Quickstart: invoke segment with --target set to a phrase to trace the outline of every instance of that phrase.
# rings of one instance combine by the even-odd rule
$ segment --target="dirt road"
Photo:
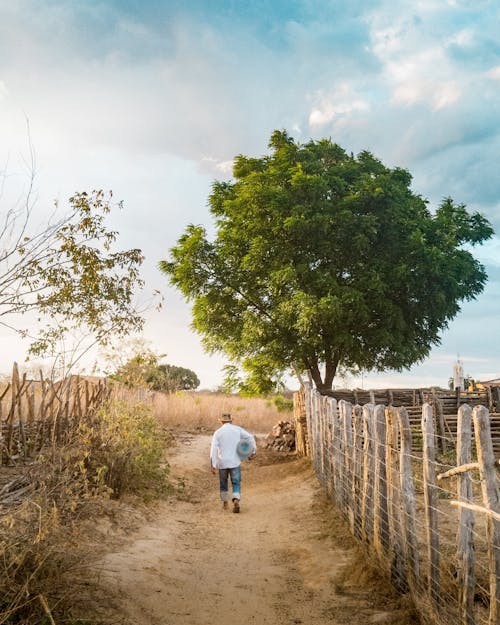
[[[121,613],[119,623],[141,625],[282,625],[287,624],[324,625],[363,625],[374,623],[389,625],[413,625],[417,622],[404,602],[393,595],[388,586],[367,568],[342,519],[335,514],[320,492],[308,461],[261,449],[256,459],[243,465],[241,514],[224,511],[218,497],[217,479],[208,469],[209,435],[181,435],[169,455],[173,474],[185,484],[186,500],[172,499],[161,504],[157,514],[118,549],[103,559],[101,583],[114,598],[115,609]]]

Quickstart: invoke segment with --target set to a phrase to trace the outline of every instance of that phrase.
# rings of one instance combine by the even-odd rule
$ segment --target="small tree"
[[[78,192],[69,199],[69,213],[57,220],[52,220],[42,228],[35,228],[29,195],[24,206],[6,211],[0,225],[0,323],[31,339],[30,351],[31,355],[42,355],[56,352],[61,340],[73,333],[87,337],[92,336],[94,343],[104,344],[113,335],[122,336],[142,328],[143,319],[134,302],[134,295],[144,285],[138,274],[143,260],[141,249],[118,251],[113,249],[118,234],[106,226],[105,219],[112,209],[112,194],[100,191]],[[20,318],[30,312],[40,329],[35,333],[34,328],[20,328]]]
[[[224,352],[251,375],[252,387],[271,388],[283,370],[307,371],[319,389],[330,389],[338,368],[366,370],[403,369],[425,358],[451,320],[459,313],[461,301],[474,299],[482,291],[487,278],[485,270],[468,249],[492,236],[493,231],[487,219],[446,198],[432,214],[425,200],[411,190],[411,174],[402,168],[388,168],[366,150],[355,157],[327,139],[299,145],[286,132],[274,131],[270,141],[271,153],[261,158],[235,157],[232,182],[215,182],[209,200],[216,227],[215,239],[211,242],[202,226],[189,225],[160,268],[193,305],[193,326],[202,336],[207,350]]]

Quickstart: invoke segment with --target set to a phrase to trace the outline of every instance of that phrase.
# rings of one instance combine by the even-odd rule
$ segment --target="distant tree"
[[[120,366],[113,372],[109,374],[109,377],[130,388],[150,387],[150,381],[154,375],[158,367],[158,362],[156,354],[150,351],[143,351],[133,355],[130,359]]]
[[[471,254],[470,247],[491,238],[493,231],[487,219],[446,197],[434,213],[427,208],[427,202],[411,190],[411,174],[402,168],[389,168],[365,150],[356,157],[328,139],[298,144],[285,132],[275,131],[270,140],[271,153],[261,158],[235,157],[232,182],[214,182],[209,200],[217,234],[211,242],[202,226],[189,225],[160,268],[193,306],[193,325],[209,351],[222,351],[248,374],[254,388],[269,388],[285,370],[307,371],[319,389],[330,389],[339,366],[347,370],[402,370],[425,358],[459,310],[462,301],[475,299],[488,279],[484,268]]]
[[[159,363],[160,359],[164,358],[166,354],[158,354],[149,346],[149,342],[141,338],[127,340],[120,348],[115,347],[107,352],[104,356],[109,370],[106,374],[111,378],[131,388],[141,387],[171,393],[183,390],[194,390],[199,387],[200,382],[195,372],[187,368],[172,365]]]
[[[138,272],[144,258],[140,249],[120,251],[113,250],[118,233],[106,227],[105,219],[112,209],[112,195],[99,190],[90,193],[78,192],[69,199],[69,211],[60,219],[53,218],[40,227],[36,225],[29,192],[24,204],[3,212],[0,225],[0,323],[31,339],[30,351],[32,355],[43,355],[55,352],[64,337],[77,333],[103,345],[112,336],[122,336],[141,329],[144,321],[134,302],[134,297],[143,284]],[[27,328],[21,327],[25,313],[31,313],[39,330],[32,324]]]
[[[167,364],[163,364],[157,366],[150,374],[148,378],[148,384],[152,389],[171,393],[183,390],[195,390],[201,384],[195,372],[187,368]]]

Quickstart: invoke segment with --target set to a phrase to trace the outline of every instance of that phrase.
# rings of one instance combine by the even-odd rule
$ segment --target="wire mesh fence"
[[[417,425],[406,408],[370,403],[361,405],[325,396],[307,386],[296,397],[295,418],[305,419],[308,428],[297,445],[311,458],[320,483],[328,495],[344,513],[353,534],[388,573],[394,585],[403,593],[410,593],[423,621],[440,625],[498,625],[500,621],[500,500],[491,431],[491,416],[486,406],[461,404],[458,409],[453,439],[439,426],[436,405],[424,402],[420,407],[420,420]]]

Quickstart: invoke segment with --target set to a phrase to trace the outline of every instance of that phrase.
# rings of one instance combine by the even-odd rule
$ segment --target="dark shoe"
[[[236,498],[233,502],[233,512],[235,513],[239,513],[240,511],[240,505],[238,500]]]

